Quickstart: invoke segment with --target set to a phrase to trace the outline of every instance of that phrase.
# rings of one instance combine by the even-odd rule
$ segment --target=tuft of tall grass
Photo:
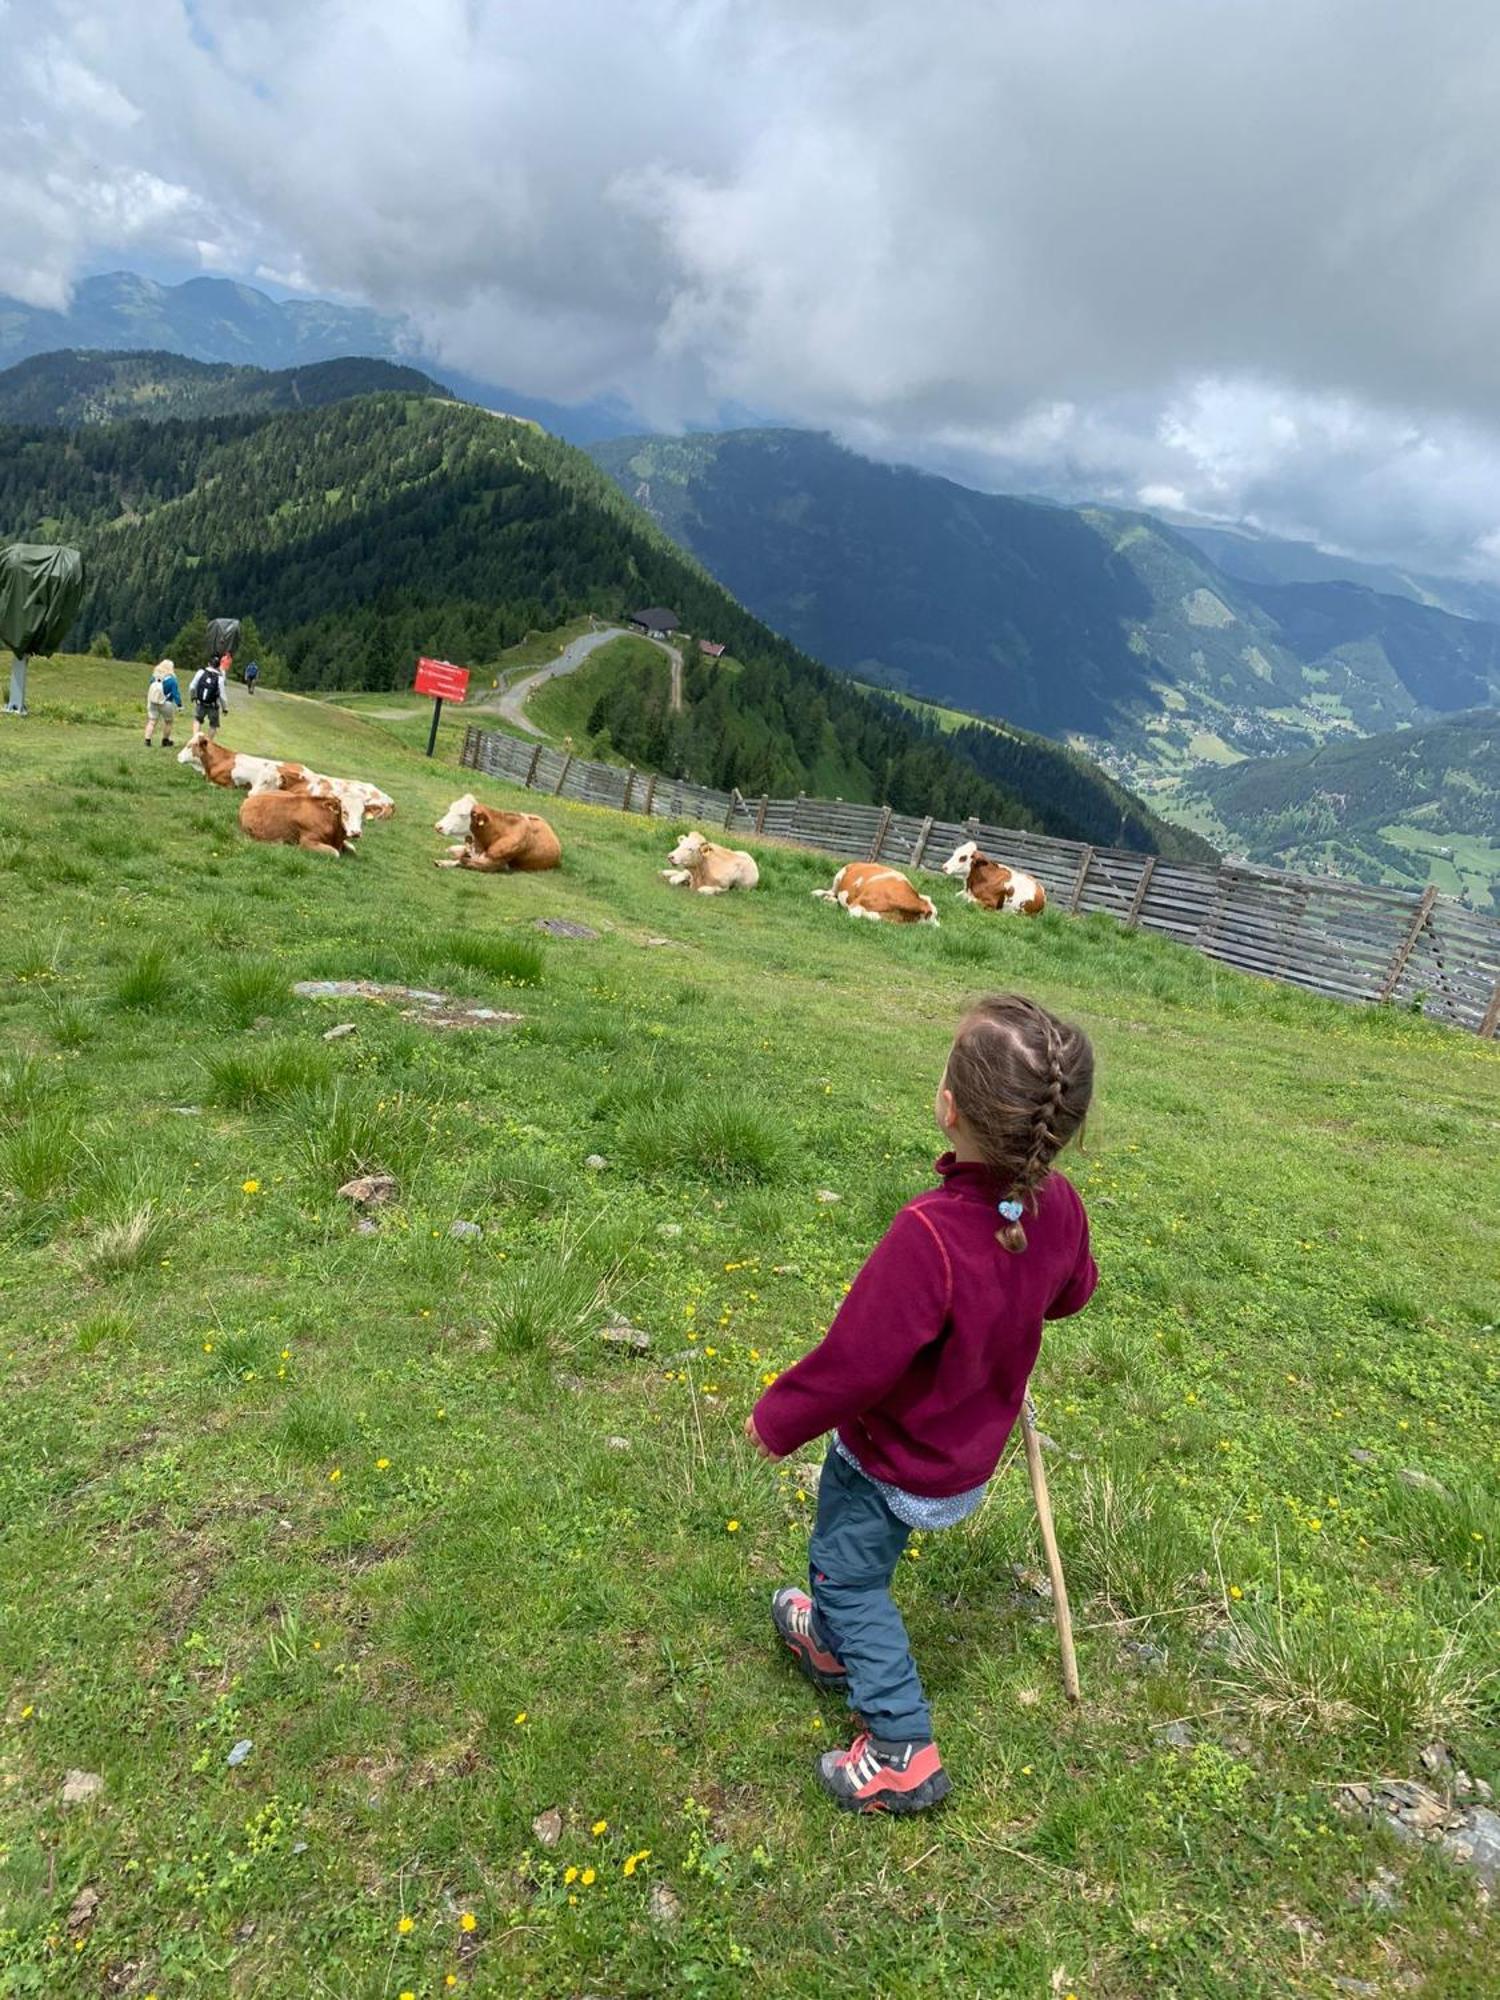
[[[37,1202],[71,1186],[87,1154],[69,1115],[61,1107],[51,1106],[32,1113],[21,1125],[0,1139],[0,1188]]]
[[[728,1186],[773,1182],[785,1175],[790,1153],[785,1127],[761,1105],[744,1094],[717,1094],[701,1089],[685,1093],[679,1100],[646,1107],[622,1124],[617,1148],[628,1169],[645,1177],[663,1175],[697,1178]]]
[[[289,986],[284,968],[271,959],[249,958],[234,964],[225,971],[219,982],[219,1001],[230,1024],[237,1028],[248,1028],[257,1018],[283,1011],[289,1003]]]
[[[1192,1580],[1201,1571],[1201,1554],[1175,1503],[1162,1490],[1160,1484],[1128,1469],[1086,1467],[1067,1506],[1065,1531],[1059,1529],[1066,1547],[1070,1579],[1081,1592],[1102,1598],[1116,1617],[1148,1622],[1181,1610],[1200,1589]]]
[[[166,1239],[170,1219],[148,1201],[119,1221],[105,1225],[95,1231],[80,1257],[81,1267],[95,1277],[110,1278],[135,1270],[156,1259]]]
[[[0,1121],[12,1122],[30,1117],[47,1104],[57,1092],[57,1077],[36,1055],[27,1053],[0,1060]]]
[[[508,1263],[493,1290],[489,1318],[497,1352],[516,1354],[533,1354],[570,1349],[601,1324],[608,1302],[603,1277],[573,1249],[565,1249],[547,1259]]]
[[[163,944],[155,943],[140,950],[115,977],[111,996],[115,1006],[124,1010],[145,1012],[158,1010],[169,1002],[177,982],[171,959]]]
[[[340,1183],[357,1175],[382,1172],[404,1179],[415,1169],[427,1146],[427,1108],[401,1093],[378,1098],[369,1086],[342,1079],[330,1085],[295,1090],[284,1103],[284,1120],[292,1132],[291,1149],[314,1178]]]
[[[542,982],[546,955],[534,940],[507,933],[489,934],[466,932],[449,932],[430,940],[429,963],[451,964],[507,985],[534,986]]]
[[[245,1110],[282,1103],[294,1095],[314,1092],[331,1081],[333,1061],[325,1047],[292,1039],[268,1039],[219,1049],[204,1059],[208,1101],[230,1108]]]
[[[97,1030],[94,1012],[83,1003],[54,996],[47,1006],[45,1018],[48,1031],[57,1046],[64,1049],[77,1050],[87,1046],[94,1038]]]

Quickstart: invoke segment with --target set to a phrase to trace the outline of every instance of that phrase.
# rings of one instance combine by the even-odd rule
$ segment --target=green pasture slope
[[[1480,1991],[1493,1958],[1469,1876],[1335,1809],[1340,1781],[1420,1772],[1432,1740],[1498,1786],[1495,1727],[1497,1050],[1466,1035],[1297,997],[1099,920],[998,921],[944,899],[941,930],[895,934],[811,900],[828,863],[767,845],[756,895],[695,902],[657,880],[670,829],[559,803],[562,873],[500,881],[435,872],[433,817],[468,781],[369,717],[290,697],[237,702],[226,740],[380,780],[400,805],[342,864],[240,841],[234,799],[138,741],[140,668],[62,661],[33,668],[31,720],[0,723],[0,1520],[0,1995],[953,1995],[1204,1996]],[[965,995],[1015,984],[1085,1021],[1099,1048],[1100,1102],[1078,1175],[1105,1278],[1088,1312],[1049,1331],[1036,1383],[1079,1633],[1084,1705],[1063,1703],[1024,1476],[1013,1464],[970,1523],[914,1545],[902,1593],[957,1788],[942,1816],[911,1824],[837,1816],[813,1784],[812,1757],[846,1726],[770,1643],[768,1592],[803,1569],[813,1478],[752,1459],[739,1429],[760,1382],[815,1340],[891,1211],[928,1176],[932,1085]],[[436,1033],[372,1003],[296,1001],[293,979],[361,975],[433,985],[520,1013],[513,1029]],[[394,1172],[401,1197],[365,1235],[334,1190],[356,1168]],[[540,936],[543,915],[592,924],[593,942]],[[650,1336],[649,1352],[600,1338],[621,1317]],[[70,1770],[103,1778],[94,1797],[60,1803]],[[1381,1866],[1396,1875],[1394,1910],[1366,1893]]]

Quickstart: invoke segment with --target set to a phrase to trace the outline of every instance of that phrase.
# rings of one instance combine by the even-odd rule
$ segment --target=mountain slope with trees
[[[781,430],[612,441],[590,447],[597,461],[757,614],[823,658],[858,675],[1107,752],[1111,768],[1129,776],[1313,745],[1336,733],[1366,733],[1500,698],[1500,629],[1347,583],[1276,586],[1230,578],[1190,541],[1153,517],[1096,507],[1069,508],[978,492],[909,468],[872,463],[815,434]]]
[[[117,655],[154,653],[197,613],[253,615],[289,686],[313,689],[401,687],[421,651],[482,664],[525,635],[591,613],[618,619],[643,602],[673,606],[686,630],[727,644],[743,671],[691,683],[703,719],[681,751],[693,776],[750,791],[812,789],[812,773],[837,771],[845,796],[888,800],[900,809],[1029,826],[1055,814],[1043,788],[1024,790],[981,774],[934,731],[836,676],[769,631],[623,497],[585,455],[529,425],[430,397],[375,395],[288,414],[0,431],[0,523],[15,538],[77,540],[87,556],[90,584],[77,629],[106,637]]]
[[[1371,881],[1436,882],[1451,893],[1465,893],[1480,906],[1493,905],[1500,890],[1500,709],[1485,709],[1455,716],[1429,725],[1197,774],[1187,795],[1203,809],[1203,824],[1217,833],[1225,845],[1274,866],[1330,868]]]
[[[141,418],[152,421],[311,408],[361,395],[385,392],[451,397],[450,391],[417,369],[370,357],[336,358],[273,371],[257,367],[199,361],[160,351],[117,352],[69,350],[34,356],[0,372],[0,423],[26,426],[79,425]]]

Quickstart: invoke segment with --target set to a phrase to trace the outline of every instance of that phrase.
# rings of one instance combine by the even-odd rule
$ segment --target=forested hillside
[[[60,424],[67,427],[140,418],[154,421],[311,408],[370,393],[389,392],[447,397],[451,392],[416,369],[369,357],[331,359],[274,371],[257,367],[203,362],[160,351],[120,352],[69,350],[35,356],[0,372],[0,423],[31,426]]]
[[[1198,774],[1190,793],[1206,810],[1205,824],[1220,833],[1227,845],[1255,859],[1281,866],[1327,866],[1368,880],[1433,881],[1451,893],[1466,894],[1482,907],[1495,903],[1500,883],[1500,711],[1489,709],[1451,717],[1435,724]]]
[[[906,467],[876,464],[809,432],[764,430],[609,442],[590,448],[628,493],[760,616],[821,657],[858,675],[1054,736],[1079,737],[1129,781],[1206,762],[1314,745],[1332,735],[1388,729],[1436,710],[1468,708],[1500,697],[1500,628],[1342,582],[1278,588],[1242,582],[1221,572],[1198,547],[1152,516],[1096,507],[1068,508],[978,492]]]
[[[197,612],[253,616],[296,687],[318,689],[404,686],[421,651],[481,664],[524,636],[590,612],[618,618],[643,602],[671,605],[687,630],[727,643],[745,671],[706,690],[703,726],[682,747],[691,775],[751,790],[814,789],[813,775],[837,756],[851,797],[886,799],[902,809],[1025,825],[1037,823],[1048,802],[985,778],[936,736],[832,674],[766,629],[632,506],[584,455],[528,425],[428,397],[371,396],[297,414],[105,425],[75,431],[0,429],[0,532],[8,537],[77,540],[87,555],[89,584],[78,632],[107,635],[116,655],[156,653]]]

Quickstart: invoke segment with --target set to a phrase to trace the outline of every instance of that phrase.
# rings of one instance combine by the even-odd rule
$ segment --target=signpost
[[[465,699],[470,676],[468,669],[445,662],[422,657],[418,660],[414,688],[417,693],[430,694],[434,697],[434,708],[426,755],[433,757],[443,700],[451,700],[462,704]]]

